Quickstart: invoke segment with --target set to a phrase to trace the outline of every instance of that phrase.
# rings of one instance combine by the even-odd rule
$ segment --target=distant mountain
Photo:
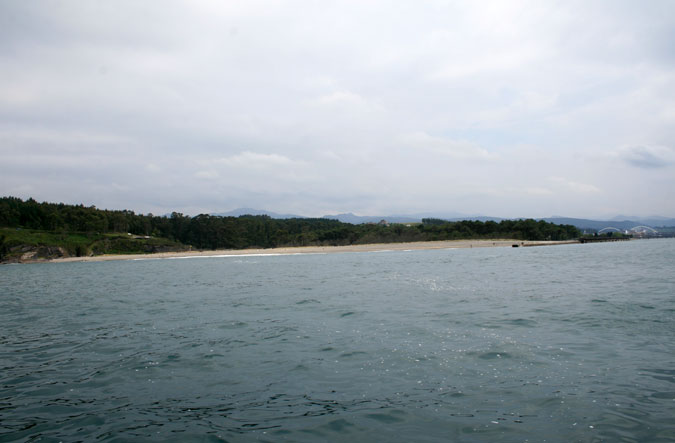
[[[450,218],[451,219],[443,218],[445,220],[456,222],[454,221],[472,220],[484,222],[486,221],[490,221],[499,222],[508,219],[504,218],[487,216],[482,216],[478,215],[480,216],[470,216]]]
[[[411,223],[420,222],[422,219],[412,216],[359,216],[352,213],[342,213],[344,214],[330,215],[326,215],[321,218],[323,218],[340,221],[344,223],[356,224],[371,223],[377,223],[383,220],[385,220],[390,223]]]
[[[599,230],[608,227],[612,227],[623,230],[628,230],[637,226],[642,225],[652,227],[675,226],[675,219],[663,217],[658,217],[627,219],[619,220],[615,219],[602,221],[598,220],[583,219],[560,217],[552,217],[541,219],[547,222],[558,224],[568,224],[573,225],[582,230]]]
[[[598,220],[574,218],[558,216],[536,219],[557,224],[569,224],[583,230],[599,230],[608,227],[612,227],[623,230],[628,230],[640,225],[646,226],[654,228],[667,226],[670,227],[675,226],[675,218],[670,218],[657,216],[649,217],[631,217],[613,218],[610,220]],[[507,218],[484,216],[473,216],[451,217],[453,218],[434,216],[427,216],[430,218],[438,218],[452,222],[464,220],[492,221],[499,222],[503,220],[507,220]]]
[[[583,219],[557,216],[553,217],[536,219],[557,224],[567,224],[572,225],[582,230],[588,230],[595,231],[603,229],[607,227],[613,227],[622,230],[628,230],[639,225],[649,226],[654,228],[666,226],[675,226],[675,218],[659,217],[640,218],[617,220],[599,220]],[[465,220],[492,221],[499,222],[508,218],[476,215],[478,216],[462,216],[448,217],[436,215],[432,213],[386,216],[359,216],[349,213],[323,217],[341,221],[347,223],[357,224],[374,222],[375,224],[381,220],[385,220],[390,223],[408,223],[421,222],[423,218],[435,218],[453,222]]]
[[[616,221],[632,221],[638,222],[643,225],[654,227],[661,226],[675,226],[675,218],[672,218],[660,216],[650,216],[646,217],[634,216],[630,216],[618,215],[620,216],[613,217],[609,220]]]
[[[400,214],[391,216],[394,217],[404,217],[413,218],[419,221],[424,218],[432,218],[449,219],[460,218],[465,219],[469,216],[463,213],[457,212],[420,212],[422,213],[404,214]]]
[[[291,214],[281,214],[270,211],[250,208],[238,208],[231,211],[219,213],[212,213],[211,215],[217,216],[228,217],[238,217],[244,215],[267,215],[272,218],[278,219],[301,218],[308,218],[303,216]]]
[[[475,216],[463,215],[459,213],[429,213],[402,214],[373,216],[359,216],[352,213],[345,213],[334,215],[325,215],[323,218],[338,220],[344,223],[358,224],[367,223],[376,223],[382,220],[392,223],[419,223],[425,218],[435,218],[450,221],[473,220],[488,221],[486,220],[499,221],[503,220],[503,218],[483,216]]]
[[[330,219],[352,224],[377,223],[384,220],[390,223],[419,223],[425,218],[436,218],[452,222],[465,220],[492,221],[499,222],[508,218],[478,215],[466,215],[455,212],[436,213],[430,212],[423,213],[367,216],[356,215],[352,213],[345,213],[323,216],[322,218]],[[639,225],[649,226],[654,228],[666,226],[675,226],[675,218],[671,218],[659,216],[641,217],[618,216],[607,220],[596,220],[575,218],[560,216],[537,219],[552,223],[572,225],[582,230],[591,230],[596,231],[608,227],[612,227],[623,230],[628,230]],[[309,218],[301,215],[276,213],[271,211],[248,208],[240,208],[227,212],[211,214],[218,216],[228,216],[237,217],[243,215],[267,215],[275,219],[298,218]]]

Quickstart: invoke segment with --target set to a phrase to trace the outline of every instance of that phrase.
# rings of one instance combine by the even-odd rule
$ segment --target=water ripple
[[[401,254],[348,254],[257,257],[253,259],[165,260],[0,267],[3,289],[0,300],[0,441],[64,440],[262,441],[414,441],[674,441],[675,394],[674,344],[675,280],[669,265],[675,262],[675,242],[666,240],[571,247],[474,250],[412,251]],[[597,262],[614,264],[598,273]]]

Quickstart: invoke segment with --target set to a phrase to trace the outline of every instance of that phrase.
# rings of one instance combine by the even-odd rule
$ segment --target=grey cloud
[[[627,163],[635,167],[648,169],[661,168],[672,164],[675,157],[675,152],[671,149],[660,146],[633,146],[623,150],[622,157]]]
[[[675,96],[672,32],[675,27],[675,5],[671,2],[564,2],[514,1],[403,3],[350,1],[327,4],[308,1],[187,2],[30,2],[10,0],[0,3],[0,194],[119,207],[164,214],[173,210],[223,212],[238,205],[311,215],[333,212],[386,213],[451,209],[461,212],[521,216],[561,213],[575,216],[604,204],[607,211],[675,214],[675,204],[655,192],[633,199],[631,183],[655,189],[675,188],[675,177],[641,171],[666,171],[673,158],[669,152],[649,147],[672,139]],[[579,153],[598,156],[628,142],[643,146],[621,152],[621,159],[635,167],[618,173],[604,161],[579,161]],[[584,183],[603,189],[627,186],[622,198],[590,192],[568,198],[569,188],[586,189]],[[551,186],[550,177],[564,177],[569,186]]]

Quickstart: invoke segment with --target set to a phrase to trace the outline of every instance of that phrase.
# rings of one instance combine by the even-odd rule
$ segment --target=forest
[[[13,234],[7,235],[8,229],[57,234],[48,241],[55,242],[60,238],[65,241],[74,235],[92,240],[89,245],[83,240],[78,253],[107,253],[106,247],[91,251],[93,242],[112,234],[130,235],[153,239],[166,239],[169,244],[189,246],[198,249],[225,249],[268,248],[285,246],[340,245],[466,239],[490,239],[503,238],[523,240],[566,240],[578,238],[581,234],[573,225],[560,225],[528,219],[480,222],[469,220],[453,222],[436,219],[423,219],[421,223],[407,225],[401,224],[351,224],[324,218],[304,218],[274,219],[267,216],[244,215],[237,217],[225,217],[202,214],[192,217],[175,212],[168,215],[138,214],[128,210],[107,210],[89,206],[58,203],[38,202],[33,199],[24,200],[14,197],[1,197],[0,202],[0,228],[5,228],[0,237],[5,253],[21,241]]]

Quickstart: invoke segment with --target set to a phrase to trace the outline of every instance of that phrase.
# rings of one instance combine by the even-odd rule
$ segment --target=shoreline
[[[516,244],[520,247],[545,246],[568,244],[579,244],[579,240],[553,241],[528,241],[501,239],[499,240],[460,240],[393,243],[364,244],[340,246],[309,246],[285,247],[262,249],[214,250],[203,250],[176,252],[164,252],[144,254],[103,255],[84,257],[69,257],[40,260],[30,260],[21,263],[54,263],[77,262],[91,262],[125,260],[167,259],[227,256],[248,256],[312,254],[399,251],[427,250],[440,249],[455,249],[493,247],[512,247]]]

